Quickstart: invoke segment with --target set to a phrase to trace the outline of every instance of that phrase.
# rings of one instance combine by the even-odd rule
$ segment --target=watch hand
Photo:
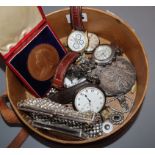
[[[91,101],[87,96],[86,94],[85,96],[89,102],[90,104],[91,102]]]
[[[70,82],[71,80],[71,84],[73,84],[73,80],[71,78]]]
[[[105,53],[103,53],[102,54],[105,58]]]
[[[91,101],[88,97],[88,96],[84,94],[88,101],[89,101],[90,110],[91,112]]]

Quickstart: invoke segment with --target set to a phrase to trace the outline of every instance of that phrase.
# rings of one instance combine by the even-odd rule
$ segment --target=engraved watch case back
[[[128,92],[132,87],[134,84],[136,80],[136,72],[134,66],[125,58],[121,57],[117,57],[115,61],[110,65],[108,65],[104,67],[99,67],[95,70],[93,71],[93,75],[94,74],[98,75],[101,83],[100,82],[100,87],[105,91],[106,95],[110,96],[114,96],[124,94]]]

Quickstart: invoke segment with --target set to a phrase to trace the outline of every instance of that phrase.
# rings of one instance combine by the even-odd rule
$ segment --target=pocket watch
[[[86,53],[90,53],[94,51],[97,46],[99,45],[100,41],[97,35],[93,33],[88,32],[88,38],[89,44],[88,42],[88,47],[85,49]]]
[[[91,84],[87,84],[89,85],[85,85],[80,88],[77,92],[75,96],[74,105],[76,109],[77,110],[81,112],[86,112],[90,111],[92,112],[96,112],[96,113],[101,111],[105,104],[106,100],[106,98],[104,93],[97,85]]]
[[[86,50],[84,49],[86,49],[88,45],[88,41],[87,32],[77,30],[73,30],[69,36],[67,41],[69,49],[74,52],[82,52]]]
[[[116,55],[116,51],[114,47],[110,45],[106,44],[101,44],[103,45],[99,45],[95,50],[93,54],[93,59],[96,63],[98,65],[102,65],[111,64],[114,59],[115,59]]]
[[[87,85],[88,84],[90,83],[88,81],[84,81],[82,82],[70,87],[70,86],[67,88],[60,89],[60,90],[53,94],[49,94],[47,97],[51,100],[58,103],[63,104],[68,104],[73,102],[75,98],[76,92],[78,90],[82,87]]]

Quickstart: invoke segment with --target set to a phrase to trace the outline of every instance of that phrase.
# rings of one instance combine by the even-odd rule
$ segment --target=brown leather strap
[[[70,14],[72,26],[73,29],[76,30],[84,31],[84,26],[82,20],[82,7],[78,6],[71,6],[70,9]]]
[[[67,53],[63,59],[61,61],[57,67],[54,78],[53,77],[53,81],[52,85],[58,89],[61,89],[63,86],[64,78],[68,68],[73,61],[74,61],[78,58],[80,54],[76,52],[69,52],[71,53]]]
[[[21,123],[17,116],[16,115],[13,110],[12,110],[7,106],[5,102],[9,99],[8,98],[7,95],[3,95],[1,96],[0,97],[0,113],[5,121],[9,124],[16,124],[21,125]],[[18,134],[8,146],[9,147],[16,148],[21,146],[28,136],[28,133],[23,127],[20,132]]]
[[[7,95],[4,95],[0,97],[0,113],[5,121],[10,124],[21,124],[18,118],[15,114],[14,111],[11,110],[6,104],[7,103],[5,103],[8,98],[7,99]]]
[[[16,148],[20,147],[27,138],[29,135],[29,134],[26,129],[22,128],[18,134],[12,141],[8,146],[8,148]]]

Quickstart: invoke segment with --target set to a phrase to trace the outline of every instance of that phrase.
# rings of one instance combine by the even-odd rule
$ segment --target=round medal
[[[28,69],[31,76],[35,79],[39,81],[43,81],[48,80],[53,76],[56,69],[57,65],[59,61],[59,57],[57,52],[55,48],[53,46],[46,44],[41,44],[32,49],[32,50],[29,55],[27,63]]]

